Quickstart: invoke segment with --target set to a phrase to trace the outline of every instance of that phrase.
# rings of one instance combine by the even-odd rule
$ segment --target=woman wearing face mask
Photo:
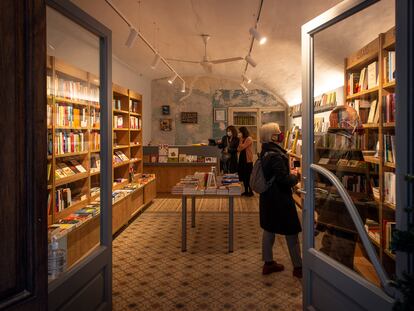
[[[251,190],[250,185],[250,177],[252,172],[253,166],[253,140],[249,133],[248,129],[245,127],[239,127],[239,136],[240,142],[238,147],[239,157],[238,171],[240,180],[243,182],[245,191],[242,195],[247,196],[253,196],[252,188]]]
[[[226,130],[226,135],[221,139],[223,140],[218,141],[218,146],[222,151],[222,155],[220,161],[221,165],[221,169],[224,174],[231,173],[236,173],[238,168],[237,159],[237,150],[239,143],[239,139],[237,136],[237,129],[233,126],[228,126]]]
[[[262,126],[260,133],[262,145],[261,157],[264,176],[267,181],[273,180],[271,187],[265,192],[260,194],[260,224],[263,230],[262,247],[262,252],[264,264],[262,273],[265,275],[284,270],[284,266],[276,262],[273,257],[273,247],[276,234],[284,235],[288,246],[293,268],[293,277],[302,278],[302,264],[298,234],[301,230],[301,227],[292,194],[292,187],[298,183],[297,170],[290,171],[288,157],[285,150],[279,145],[283,140],[282,134],[277,123],[269,123]]]

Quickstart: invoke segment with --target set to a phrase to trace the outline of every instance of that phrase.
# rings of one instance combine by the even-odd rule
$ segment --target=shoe
[[[271,263],[273,264],[266,264],[266,262],[263,266],[262,274],[265,275],[267,275],[276,272],[280,272],[284,270],[284,266],[275,262]]]
[[[294,268],[293,273],[292,272],[293,277],[295,277],[301,279],[302,277],[302,267],[296,267],[298,268]]]

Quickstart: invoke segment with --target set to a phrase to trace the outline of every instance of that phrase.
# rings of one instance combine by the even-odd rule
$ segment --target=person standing
[[[287,243],[292,264],[293,264],[293,277],[302,278],[302,263],[298,233],[301,232],[301,226],[294,201],[292,195],[292,187],[298,183],[297,170],[290,171],[288,158],[285,150],[278,144],[283,140],[278,123],[269,123],[262,126],[260,133],[262,148],[260,156],[265,179],[269,181],[273,179],[272,183],[268,190],[260,194],[259,206],[260,210],[260,225],[263,230],[262,245],[262,253],[264,263],[262,273],[265,275],[275,272],[284,271],[284,266],[275,261],[273,255],[273,248],[276,234],[284,235]]]
[[[250,177],[252,172],[253,166],[253,140],[247,128],[245,127],[239,127],[239,136],[240,142],[238,148],[239,156],[238,171],[240,180],[243,182],[245,191],[242,195],[247,196],[254,196],[252,189],[250,187]]]
[[[218,148],[222,149],[222,153],[220,161],[221,165],[221,169],[224,174],[231,173],[236,173],[238,168],[237,151],[239,144],[239,139],[237,135],[237,129],[233,126],[228,126],[226,130],[226,135],[222,139],[218,141]]]

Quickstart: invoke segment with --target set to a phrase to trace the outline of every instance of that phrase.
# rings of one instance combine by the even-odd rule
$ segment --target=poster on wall
[[[193,124],[197,124],[198,122],[198,116],[197,112],[181,112],[181,123]]]
[[[214,108],[214,122],[223,122],[227,121],[227,112],[225,108]]]
[[[160,130],[163,131],[167,131],[165,132],[172,131],[172,119],[160,119]]]

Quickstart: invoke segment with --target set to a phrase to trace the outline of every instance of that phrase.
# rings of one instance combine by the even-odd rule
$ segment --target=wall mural
[[[152,81],[152,139],[151,144],[171,143],[175,142],[176,145],[185,145],[197,143],[208,143],[208,138],[221,138],[224,134],[228,121],[222,121],[214,122],[214,111],[217,109],[227,109],[230,107],[286,107],[275,96],[259,88],[255,87],[247,93],[243,93],[237,82],[231,80],[206,77],[192,77],[184,79],[191,89],[184,97],[179,85],[170,86],[165,79],[155,80]],[[161,131],[159,121],[162,117],[162,106],[170,105],[170,117],[172,120],[172,130],[167,132]],[[182,112],[197,112],[197,123],[182,123],[181,118]],[[226,120],[228,119],[226,110]]]

